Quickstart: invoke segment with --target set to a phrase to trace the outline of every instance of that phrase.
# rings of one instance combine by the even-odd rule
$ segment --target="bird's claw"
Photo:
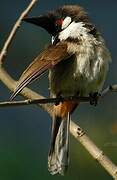
[[[89,94],[90,100],[90,104],[96,106],[98,104],[98,100],[100,96],[101,95],[97,92],[93,92],[95,93],[91,93]]]

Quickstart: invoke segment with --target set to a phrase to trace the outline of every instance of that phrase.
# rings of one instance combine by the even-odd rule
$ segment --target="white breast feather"
[[[75,67],[75,71],[74,76],[77,78],[80,74],[86,81],[84,87],[85,87],[86,83],[90,89],[90,87],[96,89],[101,89],[105,79],[108,68],[108,64],[111,59],[110,54],[108,50],[105,45],[105,43],[102,37],[100,36],[97,40],[93,35],[89,33],[89,29],[84,26],[85,24],[82,22],[77,22],[79,23],[73,22],[68,26],[68,27],[61,32],[60,31],[59,37],[60,41],[66,40],[68,38],[76,39],[77,38],[81,45],[77,44],[74,47],[74,44],[69,42],[68,51],[77,55],[77,64]],[[102,81],[100,82],[98,82],[98,78],[99,80],[101,76],[102,77]],[[97,81],[97,85],[96,83]],[[94,87],[93,86],[94,83]]]

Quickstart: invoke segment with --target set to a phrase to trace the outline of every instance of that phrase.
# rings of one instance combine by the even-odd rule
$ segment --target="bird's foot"
[[[95,93],[91,93],[89,94],[90,100],[90,104],[96,106],[98,104],[98,100],[100,96],[101,95],[97,92],[93,92]]]

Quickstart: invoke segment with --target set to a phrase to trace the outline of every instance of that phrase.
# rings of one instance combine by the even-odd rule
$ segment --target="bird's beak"
[[[49,34],[54,35],[56,30],[54,20],[54,16],[52,15],[43,15],[38,17],[24,18],[23,21],[34,24],[35,25],[39,26],[45,29]]]

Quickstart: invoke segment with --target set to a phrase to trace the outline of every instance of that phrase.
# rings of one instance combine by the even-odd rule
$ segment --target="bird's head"
[[[83,8],[77,5],[66,5],[53,11],[48,13],[47,15],[40,15],[42,16],[28,18],[24,18],[24,21],[28,22],[41,27],[45,29],[50,35],[55,36],[63,30],[67,28],[73,21],[76,22],[88,22],[88,17],[86,13]]]

